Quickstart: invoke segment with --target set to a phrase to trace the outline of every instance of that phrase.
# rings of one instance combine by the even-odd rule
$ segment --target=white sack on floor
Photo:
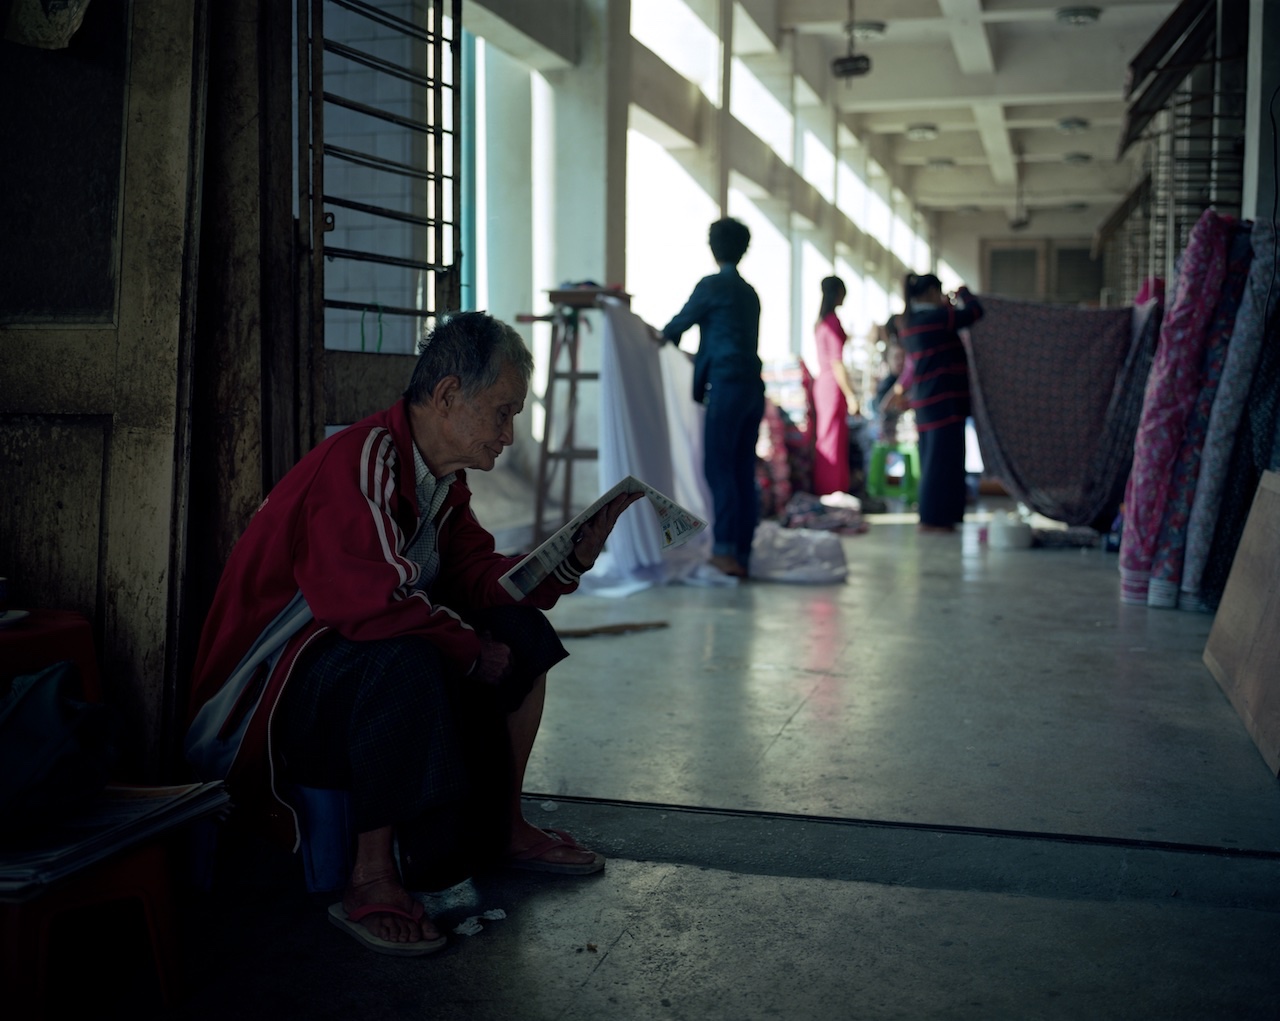
[[[757,528],[752,546],[750,575],[755,580],[815,584],[844,582],[847,576],[847,564],[840,538],[832,532],[810,529],[784,529],[775,522],[765,521]]]
[[[603,299],[604,323],[601,351],[599,473],[601,493],[628,475],[634,475],[710,523],[710,500],[702,470],[702,407],[692,401],[692,365],[687,356],[671,345],[657,345],[651,338],[649,327],[618,299]],[[711,527],[685,545],[663,552],[657,517],[648,501],[641,501],[625,512],[610,537],[606,551],[582,581],[580,591],[601,595],[621,596],[654,585],[692,579],[710,556]]]

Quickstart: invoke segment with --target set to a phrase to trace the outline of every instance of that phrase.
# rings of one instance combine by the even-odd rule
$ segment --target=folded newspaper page
[[[691,539],[706,527],[705,523],[673,501],[634,476],[627,476],[547,539],[501,578],[500,583],[513,598],[521,600],[548,576],[573,550],[575,533],[602,508],[622,493],[643,493],[657,512],[663,536],[663,548],[678,546]]]

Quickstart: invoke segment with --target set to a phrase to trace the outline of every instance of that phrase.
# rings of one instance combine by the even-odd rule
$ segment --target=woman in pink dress
[[[858,402],[843,361],[843,349],[847,335],[835,311],[846,297],[846,288],[840,277],[830,276],[821,280],[822,302],[815,333],[817,357],[819,366],[814,388],[815,416],[815,459],[813,477],[815,495],[848,491],[850,482],[849,457],[849,430],[847,416],[858,413]]]

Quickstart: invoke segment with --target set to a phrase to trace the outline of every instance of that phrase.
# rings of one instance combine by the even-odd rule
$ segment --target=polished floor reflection
[[[1209,617],[1120,606],[1115,556],[1096,550],[989,550],[973,521],[957,536],[918,535],[908,522],[878,520],[868,534],[843,540],[850,578],[837,586],[747,584],[732,588],[667,587],[616,600],[576,595],[551,614],[561,629],[661,621],[661,630],[566,639],[572,656],[552,673],[544,724],[528,773],[526,813],[546,826],[562,826],[610,857],[606,872],[586,880],[507,873],[479,876],[428,903],[443,928],[492,908],[506,914],[426,960],[378,958],[327,924],[324,899],[303,893],[296,860],[262,860],[231,873],[212,896],[193,897],[185,912],[187,996],[170,1016],[188,1018],[424,1018],[542,1021],[936,1019],[1275,1018],[1280,989],[1280,787],[1201,660]]]
[[[572,657],[552,674],[545,721],[526,787],[538,792],[633,801],[1280,850],[1277,784],[1201,659],[1211,617],[1120,605],[1115,555],[1098,550],[994,550],[979,542],[976,524],[957,536],[920,535],[908,524],[879,524],[866,535],[843,540],[851,574],[841,586],[747,584],[731,589],[663,587],[618,600],[579,596],[564,600],[551,616],[562,628],[664,620],[663,630],[568,640]]]

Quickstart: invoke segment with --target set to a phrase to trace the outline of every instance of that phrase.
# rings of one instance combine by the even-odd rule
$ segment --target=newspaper
[[[224,811],[231,798],[222,781],[163,787],[108,785],[100,796],[78,813],[54,826],[23,837],[13,837],[0,841],[0,902],[22,901],[38,894],[48,885],[116,853],[188,822]]]
[[[575,533],[600,510],[616,497],[625,493],[643,493],[657,512],[663,539],[663,548],[678,546],[693,538],[706,527],[706,523],[638,478],[629,475],[610,489],[531,552],[499,580],[503,587],[514,599],[521,600],[547,577],[573,550]]]

